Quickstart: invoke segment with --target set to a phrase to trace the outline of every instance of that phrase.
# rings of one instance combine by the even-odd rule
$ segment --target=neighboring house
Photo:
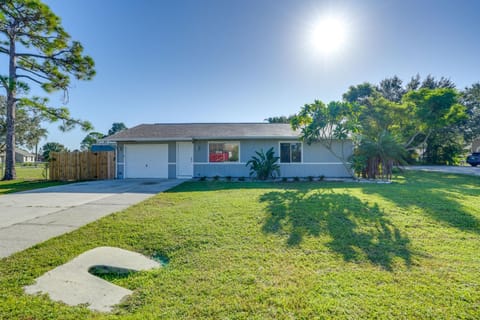
[[[30,163],[35,162],[35,155],[28,152],[24,150],[20,149],[16,149],[15,152],[15,162],[22,163]],[[5,153],[1,153],[3,154],[0,154],[0,163],[4,163],[5,161]]]
[[[280,157],[279,163],[282,177],[306,177],[310,176],[341,177],[350,176],[344,165],[327,150],[318,143],[309,145],[299,140],[299,133],[292,130],[290,124],[246,123],[192,123],[188,124],[143,124],[120,132],[105,139],[117,143],[117,178],[174,178],[211,177],[217,176],[249,177],[249,169],[245,164],[257,151],[266,150],[273,147],[276,155]],[[353,150],[351,141],[346,141],[344,147],[346,157],[350,156]],[[340,150],[341,142],[335,147]]]
[[[31,163],[35,162],[35,155],[24,150],[20,149],[16,149],[15,152],[15,161],[18,163]]]
[[[480,152],[480,138],[478,138],[476,139],[472,142],[472,152]]]

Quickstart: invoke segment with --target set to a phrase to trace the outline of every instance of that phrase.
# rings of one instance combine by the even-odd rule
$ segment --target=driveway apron
[[[119,211],[144,200],[158,193],[169,189],[183,182],[185,180],[131,179],[124,180],[109,180],[82,182],[5,195],[0,196],[0,258],[5,257],[51,238],[74,230],[109,214]]]

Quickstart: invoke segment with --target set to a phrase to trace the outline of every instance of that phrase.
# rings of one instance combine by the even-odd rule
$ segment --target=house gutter
[[[207,140],[267,140],[271,139],[292,140],[297,140],[301,138],[298,136],[202,136],[198,137],[185,137],[173,138],[175,137],[169,138],[125,138],[105,139],[109,141],[122,142],[157,142],[180,141],[184,141]]]

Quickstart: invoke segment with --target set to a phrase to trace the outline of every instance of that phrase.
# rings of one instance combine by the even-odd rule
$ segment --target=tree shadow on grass
[[[364,188],[363,192],[367,194],[376,194],[395,203],[398,206],[407,210],[410,208],[420,208],[424,214],[439,222],[463,231],[480,234],[480,220],[469,212],[456,198],[467,196],[480,198],[480,179],[473,177],[443,174],[439,180],[438,174],[416,172],[409,177],[408,185],[400,186],[400,185],[389,188]]]
[[[13,193],[31,190],[64,184],[67,182],[50,181],[42,180],[13,180],[11,181],[0,181],[0,195],[3,194]]]
[[[288,234],[287,246],[299,246],[306,236],[318,237],[323,234],[329,235],[333,239],[326,245],[333,251],[340,254],[345,261],[360,262],[365,259],[392,272],[394,258],[401,258],[408,267],[412,262],[411,252],[408,247],[410,242],[408,238],[400,232],[385,215],[377,204],[364,203],[357,198],[344,193],[336,193],[331,188],[313,191],[303,190],[273,191],[261,196],[260,201],[266,203],[268,216],[262,228],[264,233]]]

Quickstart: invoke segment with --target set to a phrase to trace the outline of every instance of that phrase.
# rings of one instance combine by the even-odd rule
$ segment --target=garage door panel
[[[126,168],[125,173],[126,178],[168,178],[168,144],[133,144],[131,145],[126,145],[125,154],[125,164]]]

